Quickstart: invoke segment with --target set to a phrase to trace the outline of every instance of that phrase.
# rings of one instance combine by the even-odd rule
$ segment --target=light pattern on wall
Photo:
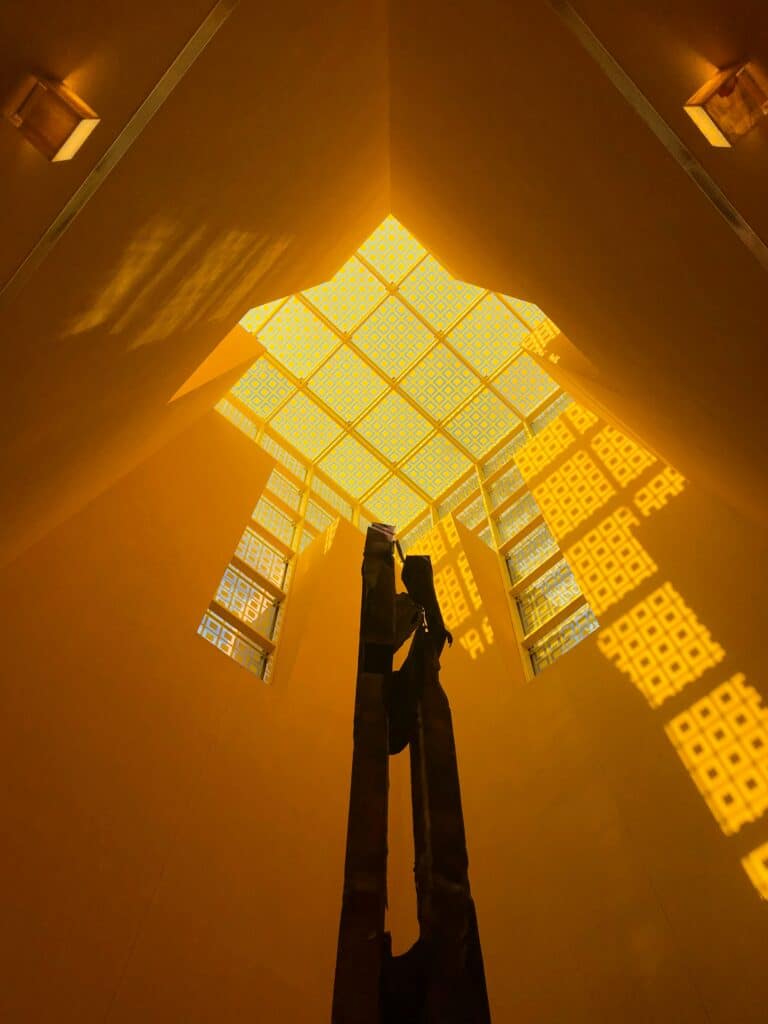
[[[663,509],[671,498],[681,493],[685,485],[685,478],[671,466],[667,466],[664,470],[655,476],[644,486],[638,489],[634,498],[634,504],[643,516],[649,516],[652,512]]]
[[[568,450],[575,442],[576,438],[561,417],[557,418],[516,454],[516,463],[524,479],[529,481],[549,465],[562,453]]]
[[[644,547],[633,535],[632,528],[639,525],[639,521],[627,507],[619,507],[614,513],[604,519],[577,542],[565,551],[565,556],[572,568],[594,612],[598,616],[633,590],[644,580],[657,571],[657,566]]]
[[[713,640],[708,629],[701,623],[671,583],[665,583],[637,604],[625,615],[603,630],[598,638],[599,649],[619,670],[627,675],[653,707],[657,706],[695,680],[725,657],[723,648]]]
[[[763,900],[768,900],[768,841],[742,859],[742,864],[750,880]]]
[[[571,426],[573,426],[579,434],[583,434],[592,427],[599,422],[597,416],[589,410],[582,406],[574,403],[565,411],[565,416]]]
[[[633,480],[657,460],[650,452],[611,426],[607,425],[591,440],[591,447],[616,482],[622,487]]]
[[[543,430],[567,408],[573,404],[573,400],[567,393],[562,393],[548,405],[542,412],[538,413],[531,419],[530,423],[531,429],[534,435],[541,433]]]
[[[768,713],[758,692],[747,684],[743,674],[736,674],[670,721],[665,729],[689,773],[723,831],[729,835],[738,831],[743,824],[757,820],[768,808]]]
[[[552,532],[558,539],[564,538],[615,495],[615,490],[604,475],[585,452],[579,451],[542,481],[532,492]]]

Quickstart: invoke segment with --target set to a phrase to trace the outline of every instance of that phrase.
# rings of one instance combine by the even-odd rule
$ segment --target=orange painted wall
[[[310,606],[295,664],[284,658],[272,687],[266,686],[196,635],[196,628],[268,474],[271,460],[214,412],[9,566],[0,577],[3,638],[3,815],[4,945],[0,1014],[4,1020],[221,1021],[248,1019],[316,1022],[328,1018],[343,865],[356,643],[348,625],[359,613],[359,558],[362,536],[347,526],[354,542],[332,547],[320,566],[299,567],[285,638],[289,645],[304,599]],[[331,645],[333,673],[324,670],[320,640],[328,641],[341,622],[345,630]],[[353,587],[340,600],[336,580],[352,575]]]

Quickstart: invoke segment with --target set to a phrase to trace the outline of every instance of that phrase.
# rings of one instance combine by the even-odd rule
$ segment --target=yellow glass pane
[[[306,291],[302,294],[335,325],[342,331],[351,331],[387,294],[386,289],[357,258],[352,257],[329,282]]]
[[[376,491],[367,500],[368,507],[379,517],[380,521],[395,525],[398,529],[402,529],[420,514],[426,507],[424,500],[413,490],[397,477],[392,476]]]
[[[268,323],[259,334],[260,340],[271,354],[297,377],[304,378],[316,367],[320,360],[332,350],[340,341],[329,328],[294,296]]]
[[[257,333],[271,315],[281,304],[285,302],[285,298],[281,298],[250,309],[239,322],[242,327],[252,333]]]
[[[408,402],[395,392],[391,392],[366,416],[356,425],[356,431],[378,448],[386,458],[393,462],[398,462],[421,441],[429,434],[432,428],[430,423],[415,410]]]
[[[309,388],[346,421],[352,421],[379,396],[387,387],[386,382],[373,370],[348,348],[344,347],[333,354],[329,360],[313,374],[309,381]]]
[[[488,375],[495,370],[519,349],[523,340],[530,333],[517,317],[493,294],[489,294],[460,321],[448,334],[447,341],[460,352],[480,375]]]
[[[388,216],[358,251],[384,278],[393,283],[398,282],[427,252],[415,239],[393,216]]]
[[[419,487],[433,498],[437,498],[464,472],[470,467],[471,463],[451,442],[441,435],[436,435],[403,464],[403,472],[415,482]]]
[[[296,393],[285,406],[276,413],[270,422],[270,426],[292,445],[310,459],[316,458],[341,432],[341,428],[309,398],[302,393]]]
[[[480,382],[442,343],[426,355],[419,363],[403,380],[402,385],[405,390],[436,419],[441,420],[447,416],[479,386]]]
[[[445,330],[483,293],[483,289],[454,280],[433,257],[429,256],[400,284],[400,292],[432,326],[440,330]]]
[[[529,355],[523,353],[506,369],[493,380],[493,385],[518,409],[527,416],[539,406],[541,402],[557,389],[557,384],[538,365]]]
[[[391,378],[399,377],[434,341],[434,335],[396,298],[390,297],[352,334],[352,343],[356,346]]]
[[[533,303],[523,300],[507,296],[503,296],[504,300],[525,322],[532,329],[544,322],[547,318],[541,309]]]
[[[359,498],[384,476],[388,468],[377,459],[362,445],[351,436],[347,435],[318,463],[321,469],[353,497]]]
[[[484,389],[462,410],[446,423],[446,430],[477,458],[481,457],[497,444],[508,434],[519,426],[520,420],[497,396]]]
[[[293,385],[280,372],[264,359],[258,359],[232,388],[232,393],[260,417],[266,419],[293,390]]]

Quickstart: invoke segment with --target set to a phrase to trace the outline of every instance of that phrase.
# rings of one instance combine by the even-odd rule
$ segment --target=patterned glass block
[[[445,330],[483,293],[483,289],[454,280],[432,256],[428,256],[401,284],[400,292],[435,329]]]
[[[469,529],[473,529],[486,518],[485,508],[482,497],[480,496],[471,502],[463,509],[455,515],[455,518],[461,522]]]
[[[538,674],[547,666],[551,664],[576,646],[599,627],[599,622],[588,605],[584,605],[553,630],[540,639],[530,650],[530,655],[534,673]]]
[[[426,508],[424,500],[401,480],[393,475],[379,489],[369,496],[367,503],[372,510],[382,521],[395,525],[398,529],[408,524]]]
[[[486,545],[492,548],[494,547],[493,537],[492,532],[490,525],[481,530],[478,534],[479,539],[483,541]]]
[[[229,401],[225,399],[221,399],[215,406],[217,411],[250,438],[255,440],[258,434],[258,426]]]
[[[311,489],[328,504],[341,514],[345,519],[350,519],[352,515],[352,505],[335,490],[329,486],[315,475],[312,480]]]
[[[488,494],[491,507],[495,508],[517,491],[523,486],[524,482],[522,476],[516,466],[512,466],[501,476],[488,487]]]
[[[260,358],[253,364],[233,387],[232,392],[260,418],[265,419],[286,399],[293,389],[292,384],[264,358]]]
[[[329,360],[313,374],[309,381],[309,388],[339,415],[344,421],[352,421],[387,388],[387,383],[352,351],[345,347],[333,354]]]
[[[432,528],[432,520],[428,513],[413,527],[405,534],[399,538],[403,551],[407,553],[419,539],[424,537]]]
[[[668,465],[662,472],[656,475],[644,486],[638,489],[633,499],[635,505],[642,515],[647,517],[653,512],[665,507],[669,500],[683,491],[686,482],[684,477],[676,470]]]
[[[265,432],[262,437],[259,445],[297,478],[305,481],[307,473],[307,468],[302,462],[284,448],[273,438]]]
[[[497,520],[497,527],[501,541],[505,542],[516,534],[533,519],[540,514],[540,509],[532,495],[526,494],[502,513]]]
[[[481,469],[483,476],[487,477],[491,475],[503,465],[509,462],[513,459],[515,453],[524,445],[528,443],[529,437],[525,430],[522,428],[516,433],[489,458],[482,464]]]
[[[273,548],[261,537],[248,527],[241,538],[235,553],[238,558],[253,569],[257,573],[274,584],[281,589],[285,588],[288,564],[287,560],[284,555]]]
[[[565,556],[572,567],[593,610],[598,616],[637,587],[643,581],[655,573],[658,567],[640,542],[633,536],[632,528],[639,526],[639,521],[628,508],[622,507],[606,518],[565,552]]]
[[[255,675],[262,679],[266,666],[267,658],[265,652],[260,649],[251,641],[238,631],[231,627],[213,612],[209,611],[204,615],[197,633]]]
[[[518,349],[529,332],[516,316],[493,294],[488,294],[447,334],[447,340],[472,366],[480,376],[487,376],[497,369]]]
[[[724,833],[731,836],[739,831],[744,824],[758,820],[768,809],[768,711],[763,707],[761,695],[746,683],[745,676],[739,672],[671,720],[665,729],[679,756]]]
[[[493,380],[493,385],[517,409],[524,415],[529,415],[559,387],[538,365],[528,354],[523,353]]]
[[[434,335],[397,298],[390,297],[353,333],[351,341],[390,378],[398,378],[434,341]]]
[[[354,498],[359,498],[387,473],[387,467],[350,435],[346,435],[322,460],[319,464],[324,473],[329,476]]]
[[[478,490],[478,481],[474,472],[470,476],[447,495],[437,507],[438,516],[441,518],[458,505],[466,498]]]
[[[551,618],[554,614],[581,594],[577,581],[564,559],[554,565],[517,596],[516,600],[520,617],[525,633],[528,634]]]
[[[342,331],[349,332],[387,295],[387,290],[358,259],[352,257],[329,282],[306,291],[302,294],[335,325]]]
[[[573,400],[568,394],[563,393],[554,400],[546,409],[531,420],[530,425],[531,429],[534,434],[538,434],[562,413],[566,409],[573,404]]]
[[[560,468],[547,476],[533,491],[549,526],[556,537],[563,538],[615,495],[615,490],[587,454],[583,451],[577,451],[575,455],[562,464]]]
[[[298,547],[299,553],[303,552],[315,538],[315,536],[311,531],[303,530],[299,540]]]
[[[557,543],[545,524],[541,524],[509,551],[506,560],[511,582],[517,583],[547,560],[558,548]]]
[[[339,342],[337,336],[297,298],[293,296],[260,332],[260,340],[271,354],[298,378],[305,378],[317,365]]]
[[[307,522],[316,528],[318,532],[322,532],[329,527],[335,518],[324,510],[318,504],[310,499],[307,504],[305,516]]]
[[[613,478],[620,486],[624,486],[636,478],[649,466],[658,461],[651,453],[611,426],[607,425],[591,440],[591,448],[606,467]]]
[[[251,333],[257,333],[269,318],[287,299],[281,298],[250,309],[239,322],[240,326]]]
[[[298,511],[301,501],[302,491],[281,474],[273,470],[267,483],[267,490],[279,498],[293,509]]]
[[[402,381],[402,387],[416,401],[426,409],[429,414],[437,420],[443,419],[456,409],[479,385],[479,380],[451,353],[444,346],[439,345],[425,356],[419,363]]]
[[[768,900],[768,841],[744,857],[741,862],[751,882],[763,900]]]
[[[659,706],[669,697],[700,677],[707,670],[721,661],[725,653],[670,583],[665,583],[604,630],[598,641],[601,652],[629,677],[653,707]]]
[[[520,423],[519,419],[495,394],[483,389],[469,404],[446,423],[446,429],[455,438],[475,457],[479,458],[491,449],[507,434],[514,430]]]
[[[558,418],[544,428],[540,434],[533,438],[515,454],[515,461],[525,480],[530,483],[538,474],[553,462],[576,442],[577,438],[562,419]]]
[[[416,409],[396,392],[391,392],[355,426],[355,431],[372,443],[387,458],[393,462],[398,462],[431,432],[432,426]]]
[[[295,524],[282,512],[266,499],[262,497],[257,504],[253,514],[253,519],[273,535],[284,543],[290,546],[293,539]]]
[[[302,393],[296,393],[284,407],[278,411],[270,422],[271,427],[309,459],[314,459],[340,435],[341,429],[336,422],[318,407],[309,397]]]
[[[276,616],[278,601],[273,595],[230,566],[225,572],[220,583],[214,599],[217,604],[227,609],[245,623],[269,639],[272,635]]]
[[[403,471],[425,492],[433,498],[437,498],[459,476],[469,468],[471,464],[467,458],[445,438],[440,435],[436,435],[403,464]]]
[[[504,301],[514,310],[517,315],[523,319],[530,328],[534,328],[546,320],[546,316],[539,307],[530,302],[512,297],[504,296]]]
[[[358,520],[358,529],[364,534],[366,533],[368,528],[374,520],[360,513]]]
[[[427,253],[416,240],[391,214],[385,220],[369,238],[359,250],[359,254],[369,262],[384,278],[392,283],[396,283]]]

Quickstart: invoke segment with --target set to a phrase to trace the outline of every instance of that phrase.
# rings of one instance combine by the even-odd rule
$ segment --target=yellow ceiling
[[[538,306],[455,280],[394,217],[389,216],[329,282],[296,295],[249,310],[240,324],[258,336],[266,351],[231,390],[238,405],[320,471],[373,516],[405,528],[443,497],[458,480],[513,434],[528,430],[527,420],[558,387],[520,347],[530,331],[546,319]]]

